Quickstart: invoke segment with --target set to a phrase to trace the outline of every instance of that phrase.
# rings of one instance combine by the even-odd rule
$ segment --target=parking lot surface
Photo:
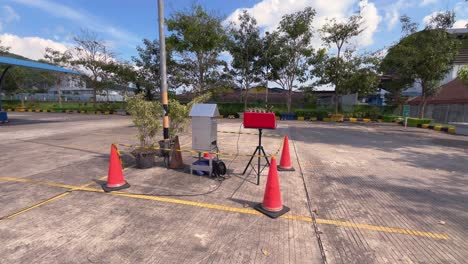
[[[394,124],[368,124],[280,121],[276,130],[268,130],[263,140],[267,155],[281,156],[282,136],[288,135],[294,172],[279,172],[283,202],[292,211],[274,221],[251,208],[262,200],[268,168],[263,169],[260,186],[256,186],[254,171],[241,174],[258,142],[256,130],[242,128],[240,120],[219,120],[218,137],[220,151],[227,154],[221,157],[228,166],[228,175],[224,181],[189,174],[188,169],[170,170],[163,168],[161,159],[156,167],[143,170],[135,168],[130,148],[119,147],[123,157],[126,179],[132,187],[116,193],[103,193],[99,185],[106,181],[111,143],[136,144],[136,130],[129,117],[115,116],[43,113],[9,113],[11,122],[0,126],[0,237],[2,242],[0,263],[308,263],[464,263],[468,256],[468,138],[415,128],[406,129]],[[181,133],[182,149],[191,149],[191,133]],[[184,164],[194,161],[190,152],[183,152]]]

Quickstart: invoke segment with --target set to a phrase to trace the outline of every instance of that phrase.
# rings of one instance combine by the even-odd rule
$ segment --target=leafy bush
[[[364,118],[376,119],[381,117],[383,108],[377,106],[367,105],[357,105],[353,107],[352,111],[342,113],[345,117]]]
[[[161,121],[163,113],[162,107],[160,103],[156,101],[146,101],[143,94],[138,94],[131,97],[126,97],[127,105],[126,109],[132,116],[134,125],[137,127],[138,131],[137,139],[138,138],[140,142],[140,146],[147,147],[154,145],[156,134],[160,131],[162,126]]]
[[[407,126],[412,127],[417,127],[418,124],[430,124],[432,121],[432,119],[428,119],[424,118],[423,119],[415,118],[408,118],[407,121]]]
[[[13,108],[17,107],[21,105],[21,100],[2,100],[2,108],[4,109]]]
[[[209,100],[211,96],[210,92],[206,94],[196,97],[191,101],[187,104],[182,104],[175,99],[170,99],[169,102],[170,110],[169,108],[170,130],[170,134],[173,135],[176,133],[182,132],[185,130],[189,120],[189,114],[191,109],[193,105],[199,103],[203,103]]]
[[[398,119],[402,117],[394,115],[393,115],[383,115],[382,119],[383,119],[384,122],[394,122]]]
[[[100,103],[102,104],[97,104],[96,106],[96,110],[99,111],[106,112],[104,111],[109,111],[109,103]],[[82,106],[80,103],[80,108],[81,110]]]
[[[321,118],[328,117],[329,113],[327,110],[321,109],[297,109],[295,112],[296,116],[300,116],[308,118],[313,117]]]
[[[221,115],[225,116],[232,115],[237,115],[238,112],[244,112],[244,104],[242,103],[218,103],[218,107],[220,114]],[[283,104],[269,104],[268,107],[269,110],[276,113],[279,117],[279,113],[287,112],[286,111],[286,106]],[[247,108],[266,108],[265,105],[266,104],[259,103],[255,104],[248,104]],[[272,109],[269,108],[272,107]]]
[[[239,112],[243,112],[244,106],[243,104],[237,104],[231,103],[233,104],[218,104],[218,109],[221,115],[225,116],[232,115],[236,115],[238,111]]]

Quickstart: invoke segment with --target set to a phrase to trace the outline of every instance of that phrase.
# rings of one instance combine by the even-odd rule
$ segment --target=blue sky
[[[130,59],[135,53],[135,46],[141,43],[142,38],[154,38],[158,37],[157,26],[157,0],[11,0],[0,0],[0,39],[2,43],[11,46],[13,52],[35,59],[40,58],[45,47],[50,46],[62,50],[72,43],[72,36],[79,32],[81,28],[86,28],[97,32],[112,48],[122,59]],[[400,38],[400,25],[397,18],[403,14],[409,15],[413,20],[422,24],[425,17],[429,16],[435,12],[449,9],[456,11],[457,21],[457,26],[464,26],[468,21],[468,4],[461,0],[402,0],[398,1],[388,0],[338,0],[334,1],[328,0],[235,0],[228,1],[214,0],[201,0],[197,3],[229,20],[234,20],[241,9],[246,8],[255,16],[263,30],[270,30],[274,28],[283,14],[294,12],[310,5],[317,10],[317,17],[314,26],[318,28],[330,17],[345,17],[358,10],[360,5],[365,22],[366,29],[363,35],[353,43],[361,50],[373,51],[387,47]],[[175,11],[187,8],[196,2],[189,0],[166,0],[166,17]],[[321,44],[317,39],[313,44],[317,46]]]

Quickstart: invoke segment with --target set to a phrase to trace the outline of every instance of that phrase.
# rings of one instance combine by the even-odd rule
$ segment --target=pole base
[[[286,206],[283,205],[283,209],[277,212],[272,212],[267,210],[263,208],[262,204],[260,203],[255,206],[254,209],[274,219],[279,217],[284,214],[290,211],[290,208]]]
[[[293,167],[289,168],[283,168],[279,166],[277,166],[277,170],[280,171],[295,171],[295,169]]]
[[[123,185],[115,187],[108,187],[107,184],[103,184],[102,187],[102,189],[106,192],[116,191],[119,190],[131,187],[129,183],[125,181],[125,183]]]

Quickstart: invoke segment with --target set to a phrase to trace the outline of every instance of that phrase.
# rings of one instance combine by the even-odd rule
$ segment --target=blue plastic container
[[[193,162],[193,165],[203,165],[208,166],[209,164],[209,160],[203,160],[205,159],[201,160],[200,160]],[[205,175],[208,175],[208,172],[203,171],[199,170],[194,170],[193,173],[199,176]]]
[[[281,120],[295,120],[296,118],[296,114],[294,113],[282,113],[281,116]]]
[[[3,111],[0,111],[0,122],[6,122],[8,121],[7,112]]]

